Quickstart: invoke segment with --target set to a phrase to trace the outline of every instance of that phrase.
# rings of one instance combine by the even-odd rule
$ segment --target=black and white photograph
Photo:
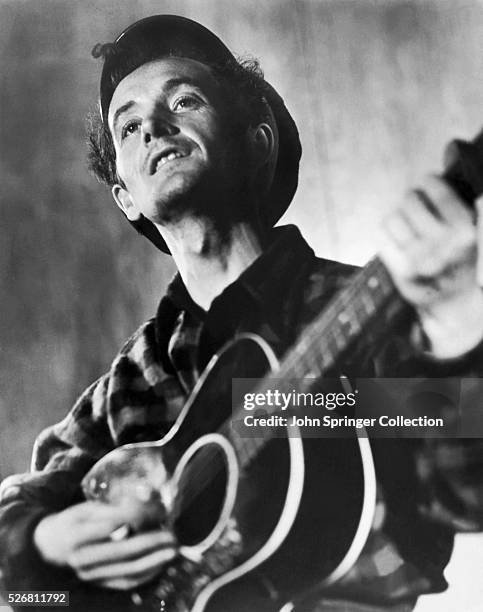
[[[0,0],[0,611],[66,609],[77,612],[478,612],[483,604],[483,0]]]

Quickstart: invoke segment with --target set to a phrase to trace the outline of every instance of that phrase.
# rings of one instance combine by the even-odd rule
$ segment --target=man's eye
[[[135,120],[132,120],[125,124],[122,129],[121,134],[121,138],[123,139],[130,135],[134,133],[139,129],[140,125],[139,121]]]
[[[174,112],[180,111],[194,109],[198,108],[202,102],[196,96],[190,95],[184,95],[177,98],[174,102],[172,108]]]

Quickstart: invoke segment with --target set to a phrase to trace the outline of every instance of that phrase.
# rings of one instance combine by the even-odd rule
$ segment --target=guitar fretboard
[[[357,339],[376,321],[382,327],[390,324],[399,311],[387,308],[388,304],[397,301],[402,309],[403,303],[397,293],[387,270],[379,258],[374,258],[352,278],[349,285],[338,293],[321,315],[314,320],[282,361],[277,377],[303,378],[308,377],[319,378],[337,365]]]
[[[386,268],[380,259],[376,257],[372,260],[351,279],[349,285],[338,293],[325,310],[304,330],[303,334],[282,360],[280,367],[273,377],[277,379],[277,389],[282,393],[289,393],[293,387],[293,379],[297,379],[297,391],[302,393],[308,391],[316,381],[338,366],[349,353],[359,338],[377,327],[379,337],[389,333],[395,321],[408,306],[400,297]],[[231,428],[231,423],[226,422],[220,431],[226,434],[230,431],[230,437],[237,450],[241,466],[247,465],[275,433],[275,429],[263,427],[263,437],[243,437]],[[265,379],[252,392],[257,393],[265,393],[270,387],[270,381]],[[244,410],[242,405],[233,416],[233,422],[243,420]],[[264,407],[267,417],[280,411],[278,406]]]

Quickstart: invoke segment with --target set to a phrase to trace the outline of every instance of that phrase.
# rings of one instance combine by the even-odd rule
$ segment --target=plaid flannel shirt
[[[77,579],[66,570],[54,570],[42,561],[32,545],[32,533],[40,518],[82,500],[79,483],[86,471],[102,456],[123,443],[160,439],[169,429],[211,355],[238,332],[253,331],[265,338],[280,355],[290,346],[309,321],[322,310],[334,293],[347,282],[355,268],[316,257],[294,226],[274,229],[271,243],[261,257],[215,299],[207,314],[194,303],[177,275],[153,318],[140,327],[115,358],[108,372],[86,390],[64,420],[43,432],[36,441],[32,473],[11,477],[3,484],[0,508],[0,557],[6,588],[43,588],[61,582],[65,588]],[[479,440],[390,440],[373,440],[378,486],[376,511],[370,535],[357,563],[341,581],[315,598],[309,608],[315,610],[367,611],[388,610],[401,612],[413,609],[419,594],[443,591],[447,586],[442,573],[452,551],[454,532],[480,530],[483,520],[483,443]],[[461,359],[441,363],[417,353],[408,341],[391,342],[375,356],[378,372],[386,376],[478,376],[482,369],[482,345]],[[356,364],[357,376],[373,373],[370,345]],[[115,602],[115,594],[109,593],[109,601]],[[111,609],[104,600],[103,609]]]

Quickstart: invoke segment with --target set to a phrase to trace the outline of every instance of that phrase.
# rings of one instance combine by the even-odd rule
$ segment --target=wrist
[[[438,359],[448,359],[457,358],[472,350],[483,340],[483,292],[476,286],[469,291],[456,296],[452,299],[434,304],[430,307],[417,310],[422,329],[427,339],[429,354]]]

